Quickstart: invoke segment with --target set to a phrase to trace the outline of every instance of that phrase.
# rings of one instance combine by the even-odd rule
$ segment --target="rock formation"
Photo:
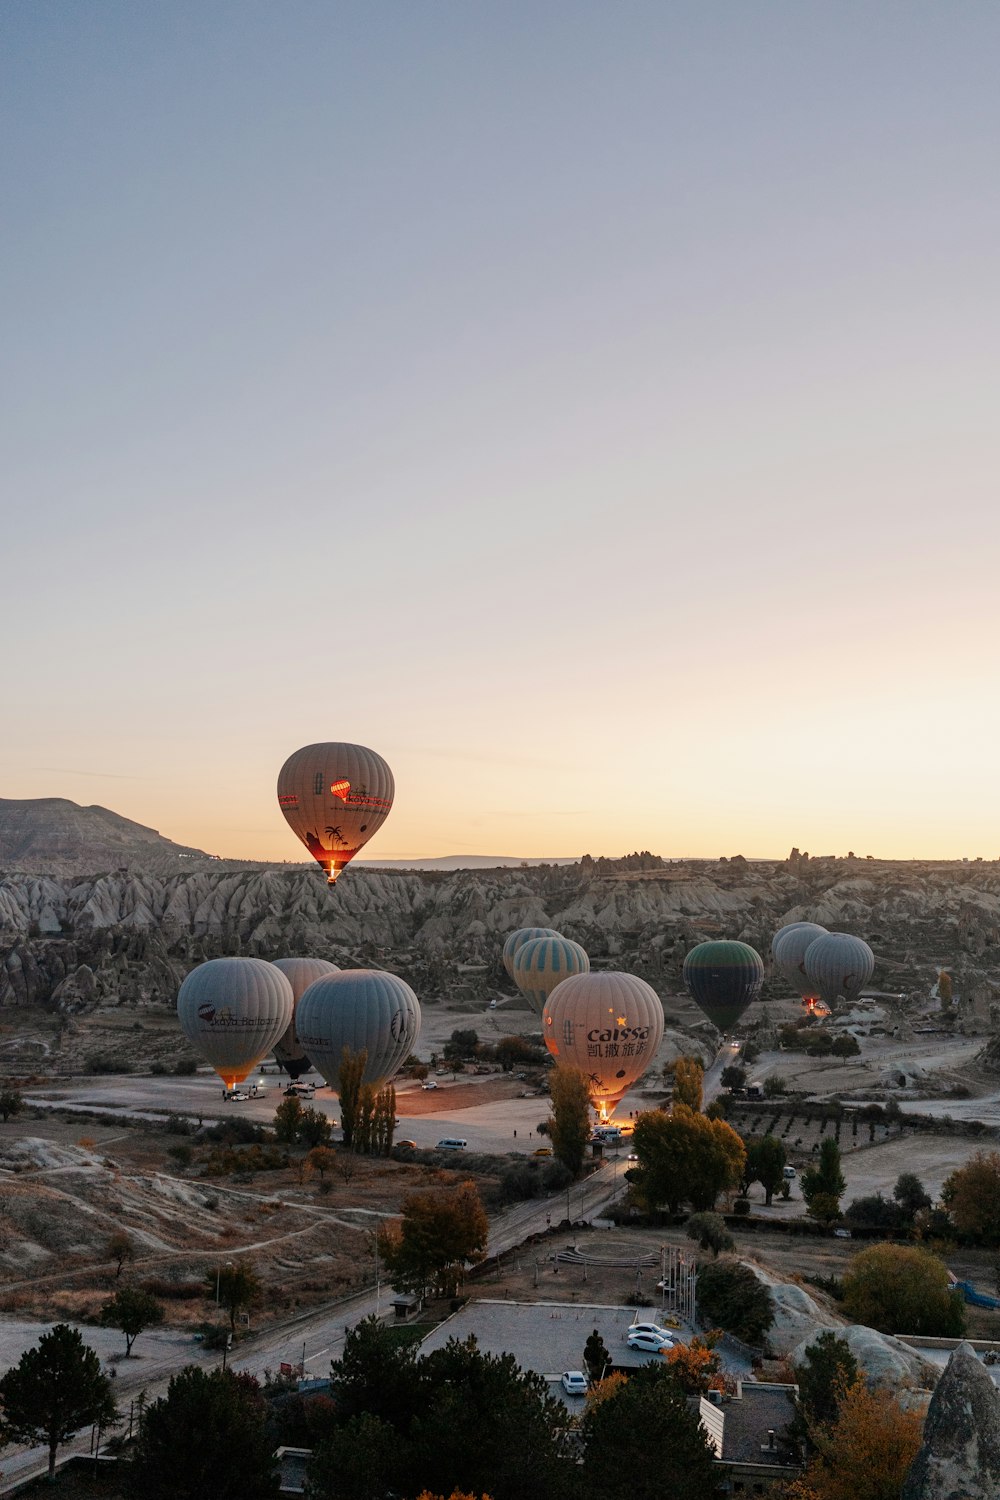
[[[903,1488],[901,1500],[995,1500],[1000,1491],[1000,1392],[968,1343],[961,1343],[953,1353],[931,1399],[925,1424],[923,1441]]]

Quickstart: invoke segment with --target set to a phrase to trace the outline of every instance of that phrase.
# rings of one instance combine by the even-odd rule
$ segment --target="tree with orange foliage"
[[[702,1107],[704,1070],[701,1061],[696,1057],[679,1056],[671,1066],[674,1075],[673,1098],[675,1103],[683,1104],[695,1112],[700,1111]]]
[[[667,1353],[665,1361],[686,1395],[699,1394],[707,1390],[720,1369],[720,1360],[713,1347],[711,1334],[704,1339],[696,1336],[687,1344],[677,1343]]]
[[[836,1422],[814,1426],[809,1433],[817,1452],[802,1478],[788,1489],[788,1500],[899,1500],[902,1486],[921,1443],[922,1419],[917,1413],[905,1411],[886,1389],[870,1390],[861,1376],[838,1392],[838,1416]]]

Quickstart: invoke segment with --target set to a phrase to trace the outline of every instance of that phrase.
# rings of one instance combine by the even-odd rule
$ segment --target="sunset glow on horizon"
[[[353,7],[331,2],[66,6],[40,0],[0,14],[8,251],[3,283],[7,410],[4,599],[7,632],[0,798],[60,797],[109,807],[178,841],[235,859],[303,860],[276,802],[277,770],[297,747],[332,738],[371,746],[393,768],[396,801],[363,860],[459,855],[785,857],[790,850],[894,858],[1000,858],[997,783],[998,331],[996,156],[1000,11],[678,4]]]

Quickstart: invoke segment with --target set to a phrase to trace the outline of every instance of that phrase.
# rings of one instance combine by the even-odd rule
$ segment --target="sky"
[[[0,795],[95,802],[207,850],[238,858],[302,858],[275,802],[276,770],[298,745],[344,739],[376,748],[394,769],[397,801],[368,856],[623,854],[785,856],[790,849],[897,857],[1000,856],[998,638],[1000,279],[997,274],[1000,8],[990,4],[519,0],[340,3],[336,0],[8,0],[0,9],[0,319],[3,665]]]

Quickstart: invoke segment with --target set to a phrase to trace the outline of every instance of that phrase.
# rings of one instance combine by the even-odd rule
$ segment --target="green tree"
[[[640,1164],[630,1178],[637,1196],[652,1209],[664,1203],[675,1213],[686,1200],[698,1212],[712,1209],[720,1193],[739,1184],[742,1178],[746,1152],[739,1135],[723,1120],[712,1120],[676,1102],[669,1115],[661,1111],[645,1111],[637,1121],[632,1141]]]
[[[355,1053],[345,1046],[342,1050],[338,1085],[344,1145],[353,1149],[355,1131],[358,1119],[364,1073],[368,1059],[367,1048]]]
[[[341,1358],[333,1363],[330,1370],[330,1392],[340,1423],[367,1413],[405,1431],[425,1402],[415,1345],[400,1343],[391,1330],[371,1315],[360,1322],[347,1333]]]
[[[590,1102],[588,1080],[582,1070],[560,1064],[552,1070],[549,1081],[552,1104],[552,1114],[547,1122],[547,1130],[556,1158],[577,1178],[582,1168],[590,1133]]]
[[[594,1329],[585,1342],[583,1358],[586,1369],[592,1382],[601,1381],[612,1363],[610,1354],[598,1330]]]
[[[209,1372],[189,1366],[171,1378],[166,1396],[152,1403],[144,1413],[128,1478],[129,1494],[136,1500],[270,1500],[278,1495],[279,1480],[274,1468],[273,1449],[267,1427],[268,1407],[252,1377],[219,1370]]]
[[[795,1380],[799,1387],[799,1405],[806,1424],[810,1429],[819,1423],[830,1424],[836,1421],[839,1413],[839,1400],[843,1390],[855,1381],[859,1373],[857,1363],[847,1342],[828,1329],[820,1334],[815,1341],[806,1348],[803,1362],[795,1368]]]
[[[745,1068],[733,1062],[721,1070],[720,1078],[721,1086],[729,1090],[741,1088],[746,1084],[747,1076]]]
[[[692,1411],[681,1385],[665,1367],[646,1366],[615,1387],[609,1397],[589,1406],[582,1423],[584,1454],[581,1473],[584,1495],[620,1500],[709,1500],[722,1495],[722,1477],[700,1426],[697,1411]],[[658,1462],[644,1455],[669,1455],[668,1461]],[[641,1434],[641,1456],[637,1449],[637,1434]]]
[[[765,1099],[773,1099],[783,1096],[787,1091],[786,1080],[778,1074],[772,1074],[765,1079],[762,1086],[762,1091]]]
[[[23,1097],[18,1089],[12,1085],[0,1089],[0,1115],[5,1124],[9,1118],[19,1115],[24,1107]]]
[[[132,1347],[138,1335],[147,1329],[162,1324],[164,1317],[164,1307],[153,1295],[138,1288],[125,1286],[119,1289],[115,1294],[101,1309],[101,1321],[103,1325],[120,1329],[126,1337],[126,1357],[130,1357]]]
[[[694,1057],[680,1056],[671,1064],[674,1076],[673,1099],[675,1105],[680,1104],[695,1112],[700,1111],[702,1106],[703,1082],[704,1069],[700,1060]]]
[[[908,1172],[900,1175],[893,1189],[893,1197],[898,1205],[901,1213],[907,1219],[912,1221],[918,1212],[932,1207],[932,1199],[917,1176]]]
[[[387,1084],[379,1089],[375,1097],[371,1137],[373,1154],[388,1155],[392,1149],[396,1124],[396,1093],[393,1084]]]
[[[501,1039],[494,1050],[504,1072],[511,1072],[516,1067],[530,1066],[535,1060],[535,1049],[522,1036],[509,1036]]]
[[[773,1305],[769,1290],[748,1267],[731,1260],[721,1260],[698,1266],[696,1289],[697,1304],[703,1319],[709,1326],[725,1330],[753,1345],[760,1345],[773,1320]]]
[[[944,1262],[923,1249],[884,1243],[871,1246],[854,1256],[843,1279],[843,1307],[852,1320],[886,1333],[936,1337],[961,1337],[965,1328],[965,1310],[960,1294],[952,1290],[948,1270]]]
[[[230,1328],[234,1333],[239,1313],[247,1311],[259,1302],[262,1294],[261,1284],[251,1264],[245,1261],[222,1266],[214,1277],[210,1272],[207,1279],[209,1296],[215,1297],[217,1289],[219,1303],[228,1310],[230,1317]]]
[[[760,1138],[751,1138],[746,1142],[747,1160],[744,1179],[748,1182],[760,1182],[764,1189],[766,1205],[771,1205],[774,1192],[780,1188],[784,1180],[784,1169],[787,1162],[787,1154],[783,1143],[771,1134]]]
[[[839,1035],[834,1039],[830,1050],[832,1055],[844,1061],[849,1057],[860,1055],[860,1046],[857,1040],[852,1034],[846,1032]]]
[[[337,1153],[328,1146],[318,1146],[309,1151],[307,1158],[309,1170],[319,1175],[321,1182],[325,1181],[325,1174],[337,1165]]]
[[[299,1117],[297,1129],[297,1141],[309,1148],[327,1146],[331,1139],[332,1131],[330,1122],[323,1112],[315,1107],[310,1106],[303,1109]]]
[[[807,1211],[808,1215],[821,1223],[828,1225],[842,1217],[839,1199],[830,1193],[822,1192],[814,1192],[808,1204]]]
[[[453,1030],[449,1041],[445,1045],[443,1051],[444,1058],[451,1064],[472,1059],[476,1056],[479,1046],[478,1034],[473,1028]]]
[[[951,1221],[960,1233],[983,1240],[995,1246],[1000,1239],[1000,1151],[978,1151],[964,1166],[955,1170],[943,1184],[941,1196]]]
[[[839,1216],[839,1203],[847,1185],[842,1172],[840,1150],[835,1139],[830,1136],[822,1140],[818,1165],[804,1172],[801,1179],[802,1194],[810,1213],[819,1218],[834,1218]],[[834,1200],[835,1213],[829,1213],[829,1199]],[[814,1204],[817,1197],[825,1201],[821,1204]]]
[[[702,1212],[691,1215],[685,1227],[688,1238],[696,1241],[702,1251],[711,1251],[715,1257],[721,1252],[735,1250],[736,1242],[727,1229],[724,1219],[718,1214],[713,1212]]]
[[[115,1278],[119,1278],[125,1261],[132,1263],[135,1259],[135,1248],[131,1237],[124,1231],[115,1231],[109,1238],[106,1244],[105,1253],[107,1259],[115,1263]]]
[[[276,1108],[273,1121],[276,1139],[282,1144],[293,1145],[297,1142],[299,1126],[303,1111],[302,1105],[298,1097],[293,1095],[284,1099]]]
[[[478,1264],[485,1256],[488,1234],[488,1220],[475,1185],[470,1181],[452,1189],[411,1193],[402,1200],[402,1216],[399,1223],[386,1224],[379,1234],[379,1247],[394,1287],[424,1295],[432,1287],[452,1297],[464,1279],[466,1263]]]
[[[362,1412],[339,1425],[331,1436],[317,1446],[308,1463],[307,1500],[383,1500],[387,1496],[400,1494],[412,1467],[409,1440],[390,1423],[368,1412]]]
[[[23,1353],[18,1363],[0,1379],[0,1437],[5,1442],[18,1441],[47,1444],[49,1457],[48,1470],[50,1480],[54,1477],[57,1448],[80,1428],[96,1424],[105,1428],[116,1424],[117,1414],[110,1381],[101,1371],[98,1355],[84,1343],[79,1332],[60,1323],[40,1338],[39,1343]]]

